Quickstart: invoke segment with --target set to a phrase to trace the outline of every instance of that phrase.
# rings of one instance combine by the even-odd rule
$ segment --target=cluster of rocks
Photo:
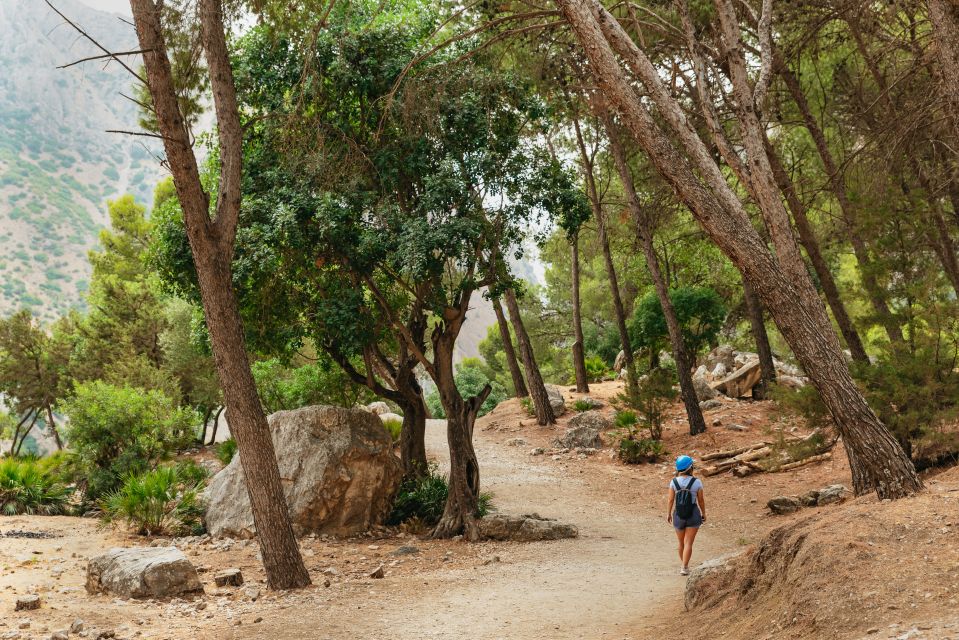
[[[709,353],[693,375],[693,382],[701,404],[716,399],[719,394],[732,398],[739,398],[751,393],[753,388],[761,381],[761,370],[757,353],[736,351],[731,345],[720,345]],[[802,388],[807,382],[799,368],[774,358],[774,365],[776,369],[778,383],[794,388]]]
[[[851,493],[843,484],[833,484],[818,490],[812,490],[798,496],[787,496],[783,495],[774,497],[767,502],[767,506],[773,514],[786,514],[795,512],[804,507],[822,506],[843,501]]]
[[[504,541],[529,542],[578,537],[578,529],[573,525],[568,524],[534,514],[514,515],[498,514],[487,516],[478,522],[481,539]]]
[[[569,420],[566,432],[560,437],[553,441],[554,446],[567,449],[582,448],[588,448],[597,449],[603,447],[602,432],[612,427],[611,421],[598,410],[589,410],[578,414]]]
[[[76,619],[69,627],[48,633],[46,626],[40,631],[47,635],[39,636],[47,640],[70,640],[70,638],[81,638],[93,640],[119,639],[115,630],[102,630],[94,628],[88,628],[85,622],[81,619]],[[18,624],[18,629],[0,634],[0,640],[26,640],[37,637],[30,633],[33,627],[31,620],[21,620]]]

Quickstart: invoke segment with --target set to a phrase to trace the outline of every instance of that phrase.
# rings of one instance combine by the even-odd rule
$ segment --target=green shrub
[[[637,464],[647,462],[654,462],[665,453],[665,447],[661,440],[657,440],[649,438],[635,438],[633,434],[621,438],[619,445],[618,456],[621,461],[627,464]]]
[[[187,484],[198,485],[205,483],[210,475],[209,471],[204,467],[198,464],[195,460],[187,458],[176,462],[174,468],[179,478]]]
[[[435,465],[431,465],[427,474],[421,478],[404,480],[394,501],[393,509],[386,523],[393,526],[408,522],[414,521],[425,526],[433,526],[439,521],[443,513],[448,495],[448,478],[439,474]],[[480,493],[476,516],[482,518],[495,509],[492,504],[492,493]]]
[[[144,472],[154,468],[178,449],[187,446],[193,439],[192,426],[196,421],[194,412],[174,406],[173,401],[159,391],[109,385],[100,381],[77,385],[74,396],[64,401],[61,411],[70,418],[64,434],[76,457],[77,463],[84,476],[86,498],[96,499],[118,488],[127,476]]]
[[[199,534],[203,532],[202,520],[204,511],[198,497],[203,484],[194,482],[187,472],[185,476],[178,467],[164,466],[145,473],[128,475],[120,489],[107,495],[100,503],[103,521],[108,523],[122,521],[141,535],[170,535]]]
[[[600,357],[595,355],[585,358],[584,362],[587,376],[589,382],[599,382],[603,380],[610,374],[610,370],[605,361]]]
[[[0,514],[7,515],[29,514],[54,515],[62,514],[66,511],[71,490],[56,480],[53,473],[37,460],[8,458],[0,461]]]
[[[528,416],[532,417],[536,415],[535,412],[535,407],[532,398],[527,395],[520,400],[521,405],[526,412]]]
[[[236,440],[232,437],[216,446],[216,453],[217,457],[222,464],[226,465],[230,464],[238,450],[238,446]]]
[[[277,359],[272,359],[257,361],[251,367],[261,400],[267,413],[271,413],[282,410],[291,410],[306,406],[323,404],[346,407],[353,407],[359,402],[373,398],[367,388],[352,381],[338,365],[322,357],[319,361],[299,366],[287,366]]]
[[[677,397],[677,393],[673,386],[673,377],[669,372],[662,369],[654,369],[647,375],[646,379],[640,387],[637,400],[637,407],[643,414],[643,426],[649,430],[651,439],[656,440],[661,440],[664,420],[666,410],[672,401]]]
[[[628,430],[633,429],[638,423],[638,418],[635,412],[630,410],[622,410],[617,412],[614,419],[614,423],[617,428]]]
[[[504,387],[495,380],[491,381],[483,371],[481,361],[475,358],[466,358],[458,365],[454,380],[457,388],[464,398],[474,397],[480,393],[486,384],[490,384],[492,390],[481,407],[478,415],[482,416],[493,410],[499,403],[506,399],[507,395]],[[434,392],[426,396],[426,402],[431,414],[435,418],[445,418],[446,414],[438,393]]]
[[[591,410],[595,406],[590,402],[582,399],[578,399],[573,404],[573,408],[578,412],[583,412]]]
[[[390,418],[383,421],[384,426],[390,434],[394,444],[400,441],[402,429],[402,421],[395,418]]]

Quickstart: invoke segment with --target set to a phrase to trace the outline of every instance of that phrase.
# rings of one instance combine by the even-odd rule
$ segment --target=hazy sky
[[[103,10],[126,15],[130,15],[130,6],[128,0],[80,0],[82,3],[97,9]]]

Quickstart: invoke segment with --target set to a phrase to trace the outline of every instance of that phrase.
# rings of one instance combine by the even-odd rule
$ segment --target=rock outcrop
[[[712,387],[717,390],[732,398],[736,398],[744,396],[752,391],[753,387],[761,380],[762,374],[759,361],[756,359],[749,362],[724,378],[718,382],[713,383]]]
[[[556,417],[563,415],[566,411],[566,407],[564,398],[561,389],[554,385],[545,385],[545,387],[550,404]]]
[[[89,594],[108,593],[126,598],[158,598],[203,591],[196,569],[183,553],[175,547],[145,547],[141,548],[114,548],[103,554],[90,559],[87,569],[86,589]]]
[[[573,525],[562,523],[550,518],[544,518],[535,513],[517,516],[502,514],[491,515],[480,520],[478,524],[481,539],[504,541],[511,541],[528,542],[569,538],[574,538],[578,536],[578,529]]]
[[[578,414],[569,420],[567,430],[563,436],[555,440],[554,444],[559,447],[572,449],[577,448],[599,448],[603,447],[602,432],[612,426],[610,420],[598,411],[587,411]]]
[[[352,535],[368,530],[371,526],[382,523],[388,514],[402,474],[399,462],[394,454],[391,439],[378,416],[368,411],[325,406],[312,406],[271,414],[269,422],[294,531],[299,535],[312,534]],[[252,537],[255,530],[244,476],[238,455],[230,464],[212,479],[205,495],[208,506],[206,521],[209,533],[215,536]]]

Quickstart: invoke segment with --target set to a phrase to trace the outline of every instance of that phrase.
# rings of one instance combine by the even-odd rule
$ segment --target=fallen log
[[[831,457],[831,452],[821,454],[812,456],[798,461],[792,462],[782,465],[776,469],[773,470],[779,472],[795,469],[810,464],[822,461],[829,460]]]
[[[762,448],[749,451],[734,457],[733,460],[740,462],[746,462],[760,459],[772,453],[772,449],[767,446]]]
[[[709,476],[713,476],[728,470],[740,464],[740,462],[734,459],[730,459],[721,462],[713,466],[703,468],[700,475]]]
[[[714,452],[701,456],[701,460],[704,461],[718,460],[733,457],[765,446],[769,443],[762,442],[730,450]]]

